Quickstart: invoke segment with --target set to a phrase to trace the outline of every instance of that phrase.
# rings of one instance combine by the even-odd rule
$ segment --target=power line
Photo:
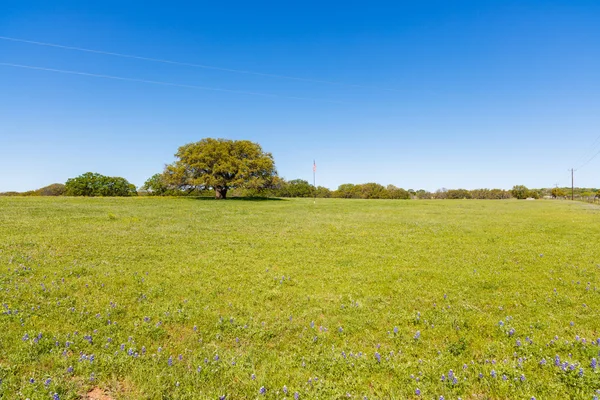
[[[252,71],[221,67],[209,65],[184,62],[126,54],[86,48],[70,46],[53,43],[28,40],[4,36],[0,36],[0,40],[31,44],[41,46],[58,48],[68,50],[78,51],[124,58],[168,64],[221,71],[233,73],[246,74],[273,78],[315,83],[351,87],[358,88],[399,92],[397,89],[379,87],[331,81],[297,77]]]
[[[599,143],[600,143],[600,136],[598,136],[587,149],[588,149],[588,151],[583,153],[583,155],[579,158],[575,164],[577,164],[591,155],[595,150],[596,145]]]
[[[98,74],[76,71],[65,70],[42,67],[18,64],[0,62],[0,66],[6,66],[25,69],[36,70],[75,75],[99,78],[150,84],[185,88],[202,90],[215,91],[239,94],[251,95],[276,98],[281,98],[332,103],[337,104],[346,104],[341,102],[332,100],[300,97],[258,92],[245,91],[228,89],[182,84],[133,78],[129,78],[109,75]]]
[[[575,169],[576,171],[580,169],[585,166],[599,155],[600,155],[600,150],[598,150],[594,155],[585,162]]]

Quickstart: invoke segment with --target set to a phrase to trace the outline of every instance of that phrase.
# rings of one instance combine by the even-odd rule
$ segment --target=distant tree
[[[148,179],[140,189],[147,191],[149,195],[157,196],[166,195],[169,191],[169,187],[165,181],[163,174],[157,173]]]
[[[356,185],[348,183],[349,184],[343,184],[339,186],[337,190],[333,192],[333,197],[342,198],[359,198],[359,196],[357,190]]]
[[[355,185],[355,190],[357,193],[359,198],[366,199],[384,199],[389,198],[389,194],[385,187],[380,184],[376,183],[364,183],[366,184]]]
[[[512,196],[518,199],[526,199],[529,195],[529,190],[526,186],[522,185],[517,185],[513,187],[511,191]]]
[[[332,194],[331,190],[327,188],[322,186],[318,186],[316,190],[316,197],[321,198],[329,198],[333,195]]]
[[[562,189],[556,187],[551,190],[551,194],[553,198],[565,197],[566,196],[566,192]]]
[[[293,179],[295,180],[288,181],[284,188],[285,197],[313,197],[315,194],[315,188],[308,181],[299,179]]]
[[[506,190],[500,189],[491,189],[490,192],[490,199],[510,199],[512,196],[511,192]]]
[[[433,195],[433,198],[438,199],[446,199],[448,190],[446,188],[442,188],[437,190],[436,191]]]
[[[411,195],[410,191],[408,191],[402,188],[399,188],[394,185],[389,184],[386,189],[388,193],[388,197],[391,199],[410,199]]]
[[[41,188],[36,190],[37,193],[41,196],[61,196],[65,194],[66,188],[64,184],[59,183],[55,183]]]
[[[539,199],[540,197],[540,193],[536,190],[529,190],[527,196],[528,198]]]
[[[420,189],[416,191],[415,194],[418,199],[430,199],[434,196],[433,195],[432,193],[422,189]]]
[[[65,194],[69,196],[133,196],[137,195],[136,187],[125,179],[121,177],[110,177],[95,173],[88,172],[77,177],[68,179],[65,185]]]
[[[189,188],[204,189],[209,188],[214,190],[216,199],[225,199],[229,189],[243,187],[263,188],[271,186],[276,175],[275,165],[272,155],[263,151],[260,145],[246,140],[233,140],[206,138],[198,142],[187,144],[179,148],[176,154],[177,160],[172,164],[167,166],[164,173],[165,183],[184,189]]]
[[[451,189],[446,192],[446,198],[449,199],[470,199],[472,198],[471,194],[468,190],[464,189]]]

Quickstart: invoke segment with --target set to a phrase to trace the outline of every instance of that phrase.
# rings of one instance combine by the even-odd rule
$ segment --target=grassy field
[[[600,207],[564,201],[449,201],[317,200],[223,201],[157,198],[0,198],[0,398],[76,399],[95,389],[115,399],[164,399],[331,398],[518,399],[592,399],[600,387],[600,310]]]

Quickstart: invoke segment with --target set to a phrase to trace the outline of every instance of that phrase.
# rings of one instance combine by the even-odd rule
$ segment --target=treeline
[[[422,190],[405,189],[390,185],[385,186],[375,183],[353,184],[349,183],[340,185],[335,191],[322,186],[315,187],[307,181],[302,179],[286,180],[276,176],[271,185],[259,188],[248,185],[230,190],[231,197],[331,198],[366,199],[436,199],[440,200],[463,199],[476,199],[497,200],[514,198],[518,199],[563,198],[571,198],[571,188],[555,188],[529,189],[522,185],[514,186],[511,190],[497,189],[439,189],[433,192]],[[183,188],[165,183],[163,174],[156,174],[147,180],[143,186],[138,189],[124,178],[106,176],[96,173],[89,172],[70,179],[65,184],[57,183],[35,190],[24,192],[10,192],[0,193],[0,196],[73,196],[102,197],[147,195],[152,196],[175,196],[212,197],[216,194],[211,188]],[[600,190],[595,188],[574,188],[574,199],[589,200],[600,197]]]
[[[136,186],[130,183],[125,179],[121,177],[112,177],[106,176],[96,173],[88,172],[77,177],[69,179],[65,184],[57,183],[35,190],[23,192],[8,192],[0,193],[0,196],[74,196],[99,197],[114,197],[137,196],[138,194]]]

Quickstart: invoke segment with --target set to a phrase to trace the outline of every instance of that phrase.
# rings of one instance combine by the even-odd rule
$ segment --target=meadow
[[[594,399],[600,388],[600,206],[568,201],[467,200],[427,201],[317,199],[260,200],[215,200],[180,198],[0,198],[0,399],[73,399],[89,397],[111,399],[315,399],[353,398],[358,399]]]

